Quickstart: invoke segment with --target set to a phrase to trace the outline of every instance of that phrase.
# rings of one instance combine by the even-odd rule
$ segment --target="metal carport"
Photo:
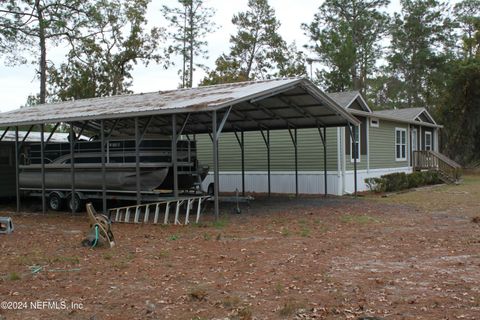
[[[176,153],[178,137],[184,135],[206,133],[210,134],[213,143],[214,175],[214,204],[216,218],[219,214],[219,188],[218,141],[222,132],[234,132],[241,137],[244,131],[261,131],[267,148],[269,148],[269,130],[288,129],[296,151],[296,130],[303,128],[318,128],[326,157],[326,143],[325,128],[332,127],[346,126],[354,133],[350,126],[359,126],[359,121],[337,104],[307,78],[291,78],[217,85],[186,89],[76,100],[27,107],[0,114],[0,124],[5,130],[0,139],[11,129],[18,131],[18,126],[30,126],[30,130],[39,125],[42,133],[46,123],[55,124],[54,132],[60,123],[69,124],[71,139],[71,176],[72,194],[75,194],[75,169],[73,148],[76,138],[86,130],[98,132],[105,153],[105,139],[120,135],[135,136],[137,175],[140,171],[138,147],[146,133],[168,135],[172,137],[172,164],[174,176],[174,196],[178,196]],[[19,141],[17,133],[16,143],[17,210],[20,210],[19,166]],[[45,200],[44,165],[42,165],[43,184],[42,189],[42,208],[46,209]],[[104,182],[102,188],[104,213],[106,209],[106,190]],[[141,202],[140,186],[137,178],[137,203]],[[49,139],[41,134],[42,150]],[[102,156],[102,173],[105,177],[105,158]],[[298,174],[295,188],[298,195]],[[356,161],[355,163],[355,191],[356,189]],[[238,138],[239,142],[243,151],[242,139]],[[327,187],[325,174],[325,193]]]

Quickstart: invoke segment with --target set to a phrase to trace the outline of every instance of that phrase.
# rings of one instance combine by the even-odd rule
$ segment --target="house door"
[[[417,130],[415,127],[412,131],[412,152],[418,150],[418,137]]]
[[[432,150],[432,136],[431,132],[427,132],[429,131],[425,132],[425,150]]]

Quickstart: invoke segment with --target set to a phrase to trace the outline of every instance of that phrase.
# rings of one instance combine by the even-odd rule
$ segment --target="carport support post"
[[[42,197],[42,213],[45,214],[46,212],[46,202],[45,181],[45,156],[44,129],[44,124],[41,124],[40,127],[41,133],[40,131],[41,141],[41,149],[40,147],[41,153],[41,160],[40,158],[41,164],[41,177]]]
[[[101,153],[102,161],[101,159],[102,171],[102,208],[103,214],[106,214],[107,212],[106,189],[106,169],[105,148],[106,145],[105,140],[105,131],[104,120],[101,120]]]
[[[292,135],[292,130],[289,128],[288,130],[293,144],[294,146],[295,167],[295,189],[296,197],[300,196],[299,195],[298,182],[298,154],[297,135],[297,130],[295,127],[294,132]]]
[[[20,195],[19,174],[19,161],[20,163],[19,155],[20,151],[19,150],[19,129],[17,125],[15,128],[15,161],[16,165],[15,167],[16,173],[15,171],[16,177],[16,196],[17,214],[20,210]]]
[[[245,196],[245,171],[244,148],[244,131],[241,131],[240,138],[236,130],[234,133],[237,141],[239,145],[241,153],[241,170],[242,190],[242,196]],[[262,134],[263,136],[263,131]]]
[[[323,155],[324,165],[323,163],[324,169],[324,193],[325,197],[326,197],[328,193],[328,189],[327,170],[327,159],[326,132],[326,127],[323,127],[323,132],[322,134],[322,130],[319,126],[318,129],[321,139],[323,146]]]
[[[270,143],[270,130],[267,130],[267,171],[268,177],[267,175],[268,183],[268,197],[272,196],[271,195],[271,162]]]
[[[353,150],[354,160],[354,192],[355,198],[357,195],[357,165],[358,151],[356,145],[356,131],[354,128],[352,135],[354,143],[353,146],[354,146]]]
[[[214,177],[214,213],[217,220],[219,219],[219,174],[218,169],[219,171],[218,158],[218,144],[217,127],[218,129],[217,122],[217,112],[213,110],[212,115],[212,119],[213,151],[213,155]]]
[[[241,161],[242,179],[242,195],[244,198],[245,194],[245,157],[244,138],[244,132],[242,129],[241,134]]]
[[[134,117],[135,137],[135,148],[136,168],[136,199],[137,205],[141,205],[140,181],[140,162],[139,149],[140,145],[139,136],[139,121],[138,117]]]
[[[71,209],[72,213],[75,213],[75,203],[74,205],[76,191],[75,193],[75,159],[74,154],[75,138],[76,136],[74,132],[73,125],[72,123],[69,123],[70,129],[70,153],[71,173],[71,199],[70,197],[71,205]]]
[[[171,155],[171,159],[173,171],[173,189],[174,197],[178,197],[179,195],[178,184],[178,166],[177,145],[177,130],[176,126],[177,122],[175,114],[172,114],[172,126]]]

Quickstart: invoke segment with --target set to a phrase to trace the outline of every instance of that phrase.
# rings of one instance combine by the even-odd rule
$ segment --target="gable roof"
[[[338,104],[344,108],[349,109],[356,100],[363,109],[364,110],[368,112],[372,112],[372,110],[371,110],[362,96],[359,91],[347,91],[343,92],[339,92],[327,93],[328,96]]]
[[[122,118],[122,134],[132,134],[135,117],[155,117],[150,124],[151,129],[159,131],[153,133],[171,133],[171,114],[182,114],[186,125],[186,132],[195,133],[204,133],[211,132],[211,123],[210,112],[217,111],[221,114],[229,114],[228,126],[224,126],[224,131],[257,131],[263,128],[273,129],[300,128],[312,128],[320,126],[333,127],[360,123],[357,119],[340,106],[309,80],[304,78],[286,78],[234,83],[140,94],[130,94],[106,97],[75,100],[27,107],[0,114],[0,126],[13,126],[63,122],[69,122],[81,127],[80,121],[89,121],[85,129],[94,128],[98,130],[100,120],[114,121]],[[185,121],[188,115],[190,121]]]
[[[373,112],[374,116],[375,115],[387,116],[399,119],[399,120],[412,121],[424,122],[420,117],[421,114],[425,115],[429,119],[431,124],[436,124],[436,123],[432,116],[428,112],[425,108],[403,108],[405,109],[400,109],[382,110]]]

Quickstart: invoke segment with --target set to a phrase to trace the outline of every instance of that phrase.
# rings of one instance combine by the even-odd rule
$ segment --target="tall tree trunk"
[[[184,4],[184,10],[185,8],[184,15],[184,20],[183,39],[183,45],[182,56],[183,60],[182,79],[182,88],[186,88],[186,62],[187,58],[186,53],[187,31],[187,4]]]
[[[40,57],[39,74],[40,72],[40,104],[44,104],[46,101],[46,71],[47,67],[46,58],[46,43],[45,30],[43,16],[43,9],[40,4],[40,0],[36,0],[35,3],[38,18],[39,32]]]
[[[193,4],[192,2],[190,9],[190,18],[189,25],[190,23],[189,32],[190,30],[189,39],[190,43],[189,68],[189,81],[188,86],[190,89],[193,85],[193,70],[194,50],[194,27],[195,29],[194,23],[194,19]]]

